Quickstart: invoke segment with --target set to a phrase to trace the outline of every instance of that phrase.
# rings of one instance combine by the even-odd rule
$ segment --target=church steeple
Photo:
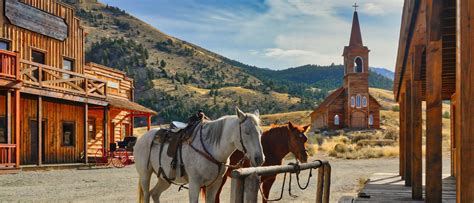
[[[363,46],[362,38],[361,33],[358,16],[357,9],[357,4],[356,4],[352,7],[355,7],[355,9],[353,17],[352,27],[350,39],[349,46]]]

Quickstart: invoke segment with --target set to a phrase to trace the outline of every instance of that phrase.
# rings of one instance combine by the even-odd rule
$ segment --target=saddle
[[[171,169],[176,169],[179,155],[182,161],[182,155],[181,151],[183,143],[190,139],[195,129],[203,120],[207,118],[202,111],[198,111],[198,112],[189,118],[188,119],[188,123],[186,123],[175,121],[171,123],[169,128],[163,128],[157,131],[155,135],[155,142],[161,145],[160,150],[160,167],[161,165],[161,155],[164,144],[168,144],[167,155],[173,159],[171,165]],[[184,164],[181,162],[180,166],[181,176],[185,175]],[[174,180],[174,177],[165,177],[166,181]]]

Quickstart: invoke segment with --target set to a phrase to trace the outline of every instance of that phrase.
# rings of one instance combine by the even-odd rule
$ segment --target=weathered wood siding
[[[43,120],[46,122],[44,140],[44,152],[43,163],[73,163],[81,161],[81,154],[84,150],[84,120],[83,122],[84,109],[82,105],[66,102],[54,101],[47,98],[43,98],[42,109],[43,107]],[[35,96],[25,95],[23,94],[21,98],[21,109],[29,109],[21,111],[21,149],[21,160],[22,164],[31,161],[29,156],[31,155],[31,132],[30,121],[35,120],[36,122],[37,104],[38,100]],[[71,122],[75,122],[75,129],[74,146],[63,146],[62,139],[62,125],[63,121]]]
[[[44,52],[46,56],[46,65],[58,68],[62,68],[63,58],[65,57],[74,61],[74,72],[83,73],[84,57],[84,31],[80,24],[80,20],[75,16],[73,8],[63,3],[59,3],[55,0],[21,0],[19,1],[39,9],[43,11],[54,15],[64,19],[68,27],[68,37],[63,41],[57,40],[50,37],[21,28],[9,23],[9,21],[5,18],[3,9],[0,9],[0,22],[3,26],[0,25],[0,38],[1,38],[11,41],[11,50],[19,52],[22,59],[31,61],[31,51],[34,50]],[[4,4],[2,0],[0,4]]]
[[[104,144],[104,138],[103,140],[104,130],[103,125],[104,113],[102,109],[91,109],[88,111],[89,117],[90,118],[94,118],[95,122],[95,133],[96,131],[95,138],[93,138],[88,140],[88,156],[91,157],[95,156],[98,150],[103,148]],[[90,137],[95,137],[91,135]]]
[[[93,63],[88,63],[85,67],[85,74],[94,77],[107,81],[108,81],[107,91],[108,95],[112,95],[124,98],[129,100],[133,100],[133,80],[127,77],[125,72],[124,72],[101,65]]]
[[[380,107],[378,103],[373,97],[369,97],[369,115],[372,114],[373,116],[373,125],[368,127],[372,128],[376,128],[376,129],[380,128]]]

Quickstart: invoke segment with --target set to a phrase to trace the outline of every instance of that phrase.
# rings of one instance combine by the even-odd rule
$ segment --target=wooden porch
[[[412,200],[412,188],[405,186],[405,183],[398,174],[392,173],[376,173],[371,176],[363,189],[359,193],[357,197],[353,199],[349,198],[341,201],[342,202],[358,202],[362,203],[371,202],[425,202],[422,200]],[[443,191],[442,196],[442,202],[456,202],[456,181],[454,177],[450,176],[450,174],[443,174],[442,187]],[[423,188],[425,185],[425,174],[423,174]],[[423,192],[423,196],[425,195]]]

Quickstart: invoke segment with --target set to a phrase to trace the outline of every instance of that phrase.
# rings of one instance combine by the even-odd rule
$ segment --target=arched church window
[[[363,71],[363,62],[362,58],[358,56],[358,58],[357,56],[354,60],[354,72],[358,73],[362,73]]]
[[[355,107],[355,99],[353,95],[351,98],[351,107]]]
[[[358,95],[356,97],[356,104],[357,108],[360,108],[361,106],[361,97],[362,96]]]
[[[338,126],[340,123],[340,119],[338,115],[336,114],[334,117],[334,125]]]
[[[363,107],[367,107],[367,99],[365,95],[362,100],[362,103]]]
[[[372,126],[373,124],[373,116],[371,113],[369,116],[368,122],[369,126]]]

